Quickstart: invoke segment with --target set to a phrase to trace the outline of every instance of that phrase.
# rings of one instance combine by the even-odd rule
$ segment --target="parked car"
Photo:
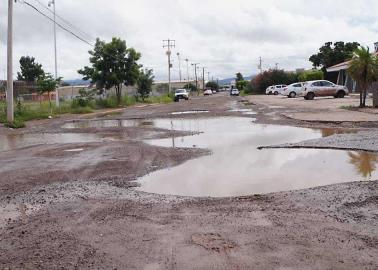
[[[295,98],[296,96],[300,96],[304,89],[304,83],[302,82],[298,82],[300,83],[294,83],[284,88],[281,94],[290,98]]]
[[[266,90],[266,94],[268,95],[272,95],[273,94],[273,90],[274,86],[269,86]]]
[[[187,89],[177,89],[176,91],[175,89],[175,94],[174,101],[177,102],[181,99],[183,99],[188,100],[189,98],[189,93]]]
[[[326,80],[319,80],[315,81],[312,81],[306,82],[304,86],[304,90],[302,94],[306,100],[312,100],[316,97],[327,96],[332,96],[336,98],[344,98],[346,94],[347,96],[349,93],[348,88],[344,86],[338,85]]]
[[[271,86],[266,89],[266,94],[270,95],[274,94],[275,95],[279,95],[287,85],[273,85],[275,86]]]
[[[240,91],[236,88],[234,88],[230,91],[230,95],[233,96],[239,96],[240,95]]]
[[[210,89],[206,89],[204,92],[205,97],[207,95],[212,95],[213,93],[214,92]]]

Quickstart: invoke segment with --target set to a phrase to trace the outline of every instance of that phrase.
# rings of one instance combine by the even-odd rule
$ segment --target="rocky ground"
[[[181,149],[163,148],[145,144],[142,140],[148,138],[161,138],[169,136],[174,132],[146,126],[68,129],[61,128],[65,122],[82,121],[74,116],[66,116],[59,119],[47,120],[31,123],[23,131],[13,131],[0,127],[0,135],[35,134],[66,133],[97,134],[102,140],[85,143],[61,143],[36,145],[0,152],[0,269],[378,269],[378,181],[348,183],[297,191],[229,198],[190,198],[149,194],[133,190],[134,180],[150,172],[179,164],[189,159],[210,153],[205,149]],[[283,106],[279,97],[266,97],[232,98],[221,94],[206,98],[202,97],[183,102],[166,105],[154,105],[128,108],[120,114],[100,115],[105,119],[134,119],[164,117],[191,117],[171,113],[193,110],[205,110],[210,111],[194,117],[212,117],[228,115],[239,115],[245,117],[256,117],[258,123],[304,126],[327,128],[338,134],[333,128],[348,129],[350,138],[361,138],[358,132],[362,131],[372,136],[369,144],[360,143],[359,149],[376,150],[375,122],[366,123],[354,122],[311,122],[289,118],[284,114],[292,112],[300,113],[316,111],[319,102],[312,108]],[[229,109],[253,109],[258,115],[244,115]],[[336,139],[343,142],[343,147],[356,148],[356,144],[350,143],[353,139]],[[323,139],[324,145],[333,146],[335,136]],[[325,113],[331,112],[330,102],[326,101]],[[76,152],[67,150],[83,149]],[[266,98],[272,103],[267,105]]]

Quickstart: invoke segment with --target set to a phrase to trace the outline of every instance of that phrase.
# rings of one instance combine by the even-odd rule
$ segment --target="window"
[[[302,87],[302,85],[300,84],[295,84],[294,87]]]
[[[322,86],[326,87],[330,87],[334,85],[333,84],[327,81],[322,81],[321,84],[322,82]]]
[[[322,86],[322,82],[318,81],[313,83],[312,82],[312,86],[313,86],[317,87]]]

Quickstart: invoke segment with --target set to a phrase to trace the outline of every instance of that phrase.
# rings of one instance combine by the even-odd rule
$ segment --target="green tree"
[[[21,72],[17,72],[17,79],[21,81],[37,81],[38,79],[39,78],[44,76],[45,74],[41,64],[35,62],[35,58],[33,57],[26,56],[22,56],[19,61],[20,65]]]
[[[249,81],[241,80],[243,81],[240,81],[236,82],[236,88],[240,90],[241,91],[247,90],[246,89],[249,83]]]
[[[218,90],[219,88],[219,87],[218,83],[213,81],[210,81],[206,83],[206,88],[210,88],[212,90]]]
[[[152,90],[152,86],[154,78],[153,73],[153,71],[151,70],[146,69],[146,70],[141,72],[139,78],[137,82],[138,89],[138,93],[142,100],[143,101],[147,98],[148,98]]]
[[[191,84],[193,83],[189,83],[187,84],[182,88],[187,89],[189,89],[187,90],[193,91],[193,92],[198,90],[196,86],[197,85]]]
[[[98,88],[103,88],[108,89],[115,88],[118,105],[121,101],[121,90],[123,84],[127,86],[137,84],[141,66],[137,62],[142,55],[132,48],[127,48],[125,41],[114,37],[111,42],[107,43],[98,39],[93,50],[89,51],[91,67],[86,66],[77,72],[82,75],[84,80],[91,80],[91,82],[96,84]]]
[[[265,93],[266,88],[272,85],[283,84],[284,84],[288,85],[298,81],[298,76],[296,73],[292,72],[285,72],[284,70],[274,69],[270,69],[272,70],[267,70],[260,74],[255,77],[251,82],[251,86],[253,90],[257,93],[261,94]]]
[[[313,68],[321,68],[325,76],[332,76],[326,73],[326,68],[335,65],[348,60],[352,57],[354,51],[361,45],[357,42],[346,42],[339,41],[334,43],[330,42],[325,43],[322,47],[320,47],[318,52],[310,57],[309,61],[313,63]],[[333,78],[327,78],[332,79]]]
[[[378,80],[378,57],[370,53],[369,48],[361,47],[354,51],[353,56],[347,71],[351,78],[356,81],[358,86],[360,90],[360,107],[365,107],[366,103],[367,89],[371,86],[373,82]],[[375,98],[377,94],[375,89],[374,91]],[[378,106],[378,104],[374,104],[374,107]]]
[[[52,112],[51,96],[50,93],[54,91],[55,91],[61,80],[61,78],[55,79],[51,74],[47,73],[42,77],[39,78],[37,82],[38,91],[41,96],[43,93],[47,93],[49,98],[49,102],[50,112],[51,114]]]
[[[298,80],[302,82],[316,80],[322,80],[324,79],[324,75],[322,71],[317,69],[313,69],[311,70],[305,71],[299,74],[298,76]]]
[[[239,72],[237,73],[236,74],[236,83],[242,81],[244,81],[244,79],[243,75]]]

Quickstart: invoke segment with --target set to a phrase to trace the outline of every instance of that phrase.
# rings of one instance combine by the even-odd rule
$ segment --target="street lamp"
[[[177,52],[177,55],[179,63],[179,75],[180,83],[182,81],[181,68],[181,63],[180,54],[181,53]]]
[[[48,3],[48,5],[50,8],[52,4],[53,6],[53,12],[54,30],[54,44],[55,62],[55,77],[56,81],[58,79],[57,62],[57,48],[56,31],[56,9],[55,0],[50,0]],[[56,106],[59,107],[59,100],[58,89],[56,89],[55,98],[56,96]]]

